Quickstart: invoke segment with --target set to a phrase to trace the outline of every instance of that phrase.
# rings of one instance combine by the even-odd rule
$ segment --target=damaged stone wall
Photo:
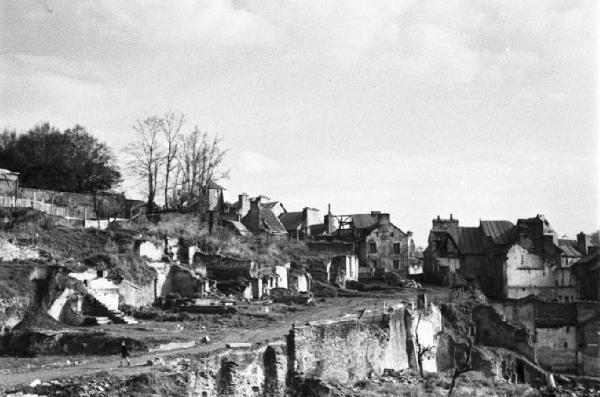
[[[536,363],[536,356],[532,338],[530,333],[525,326],[506,322],[501,317],[491,306],[485,305],[479,305],[473,311],[473,317],[476,327],[475,343],[480,345],[501,347],[519,352],[532,361]]]
[[[30,303],[29,297],[11,297],[13,298],[0,299],[0,334],[12,328],[22,320]]]
[[[580,350],[578,353],[578,366],[579,374],[590,376],[600,376],[600,304],[597,302],[578,302],[577,306],[578,338],[580,346]]]
[[[38,250],[24,246],[15,244],[8,240],[4,239],[0,239],[0,261],[4,261],[9,262],[14,260],[18,260],[39,259],[40,255]]]
[[[588,323],[596,316],[600,315],[600,305],[594,302],[583,302],[571,303],[542,301],[535,298],[520,299],[491,304],[505,321],[525,326],[531,336],[532,344],[536,352],[535,356],[539,364],[550,370],[562,372],[577,373],[593,376],[598,373],[599,352],[597,348],[599,340],[597,332],[600,327],[600,320],[596,325]]]
[[[377,321],[360,321],[356,319],[334,322],[327,322],[294,329],[290,336],[293,341],[293,349],[290,349],[296,371],[306,377],[317,377],[326,381],[330,380],[339,383],[351,383],[368,377],[372,374],[381,375],[386,368],[397,370],[409,368],[409,360],[406,345],[406,331],[404,319],[404,309],[400,307]]]
[[[283,339],[265,344],[258,345],[251,348],[221,350],[200,358],[196,364],[196,369],[190,375],[187,388],[187,395],[191,397],[218,397],[222,396],[231,397],[256,396],[281,396],[285,394],[288,371],[287,348]]]

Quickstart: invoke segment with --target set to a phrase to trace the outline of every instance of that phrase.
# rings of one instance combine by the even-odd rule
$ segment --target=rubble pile
[[[380,377],[370,380],[375,383],[388,383],[413,384],[421,383],[424,380],[421,378],[410,369],[396,371],[392,369],[385,369]]]

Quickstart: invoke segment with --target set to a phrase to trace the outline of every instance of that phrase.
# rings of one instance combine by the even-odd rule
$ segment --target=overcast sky
[[[598,106],[597,95],[598,13],[596,1],[337,1],[110,1],[2,0],[0,27],[0,122],[21,131],[45,120],[63,129],[80,122],[117,151],[131,138],[135,120],[170,110],[186,113],[189,122],[210,133],[222,135],[229,150],[230,180],[222,182],[231,198],[242,192],[281,200],[290,212],[309,205],[325,211],[330,202],[334,213],[352,213],[378,210],[392,213],[392,221],[403,230],[414,230],[417,242],[424,246],[433,216],[453,214],[465,225],[477,225],[479,219],[515,219],[544,213],[560,234],[598,229]]]

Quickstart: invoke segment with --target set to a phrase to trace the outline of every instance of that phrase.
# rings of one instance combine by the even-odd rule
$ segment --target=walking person
[[[126,346],[124,340],[121,344],[121,354],[120,367],[124,366],[123,365],[123,359],[125,359],[129,368],[131,365],[129,358],[130,354],[130,353],[128,349]]]

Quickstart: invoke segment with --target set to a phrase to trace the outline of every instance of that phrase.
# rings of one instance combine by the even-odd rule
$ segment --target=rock
[[[42,382],[41,383],[40,379],[35,379],[35,380],[31,382],[29,386],[31,387],[35,387],[41,384]]]
[[[201,340],[202,343],[207,344],[211,342],[211,340],[209,336],[207,335],[205,335]]]

